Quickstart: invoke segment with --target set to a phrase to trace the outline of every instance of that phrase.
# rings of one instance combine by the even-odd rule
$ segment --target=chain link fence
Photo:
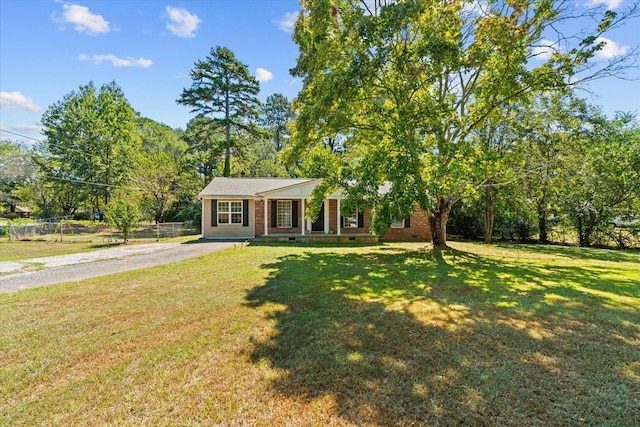
[[[45,221],[40,222],[34,222],[13,224],[9,223],[6,227],[10,240],[37,240],[60,241],[68,240],[81,241],[105,240],[109,241],[118,239],[119,234],[117,230],[110,228],[103,223],[90,221]],[[140,224],[131,235],[130,239],[156,239],[171,238],[190,235],[196,235],[200,233],[199,225],[191,221],[152,224]]]

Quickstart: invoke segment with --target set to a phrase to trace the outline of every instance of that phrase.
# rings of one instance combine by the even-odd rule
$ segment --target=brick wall
[[[390,228],[381,238],[381,240],[394,241],[429,241],[431,237],[428,215],[416,206],[415,213],[411,216],[409,228]],[[355,228],[345,228],[341,226],[341,234],[365,234],[370,232],[372,219],[371,211],[368,209],[364,212],[363,227]],[[255,230],[256,236],[260,236],[264,234],[264,200],[255,200]],[[298,214],[298,222],[299,226],[295,228],[278,228],[269,226],[268,229],[269,234],[287,233],[301,233],[303,221],[305,221],[299,205]],[[333,234],[337,234],[337,220],[338,216],[336,200],[329,200],[329,233]],[[270,225],[270,208],[268,222]],[[269,204],[269,209],[272,202],[270,199]]]
[[[337,200],[331,200],[330,198],[329,203],[329,233],[332,234],[337,234]]]
[[[256,237],[263,235],[265,230],[264,225],[264,200],[255,200],[255,233]]]
[[[277,200],[268,200],[269,207],[268,214],[268,233],[271,234],[285,233],[300,234],[302,233],[303,217],[300,200],[298,200],[298,212],[297,216],[298,220],[298,227],[286,228],[271,227],[271,204],[277,202]],[[258,236],[258,232],[256,228],[256,233]],[[264,210],[262,214],[264,216]]]
[[[371,213],[369,209],[364,211],[363,222],[363,227],[346,228],[343,226],[343,222],[340,222],[341,234],[371,234],[371,219],[372,221]],[[337,209],[337,200],[329,200],[329,232],[332,234],[337,234],[337,223],[339,216]],[[339,219],[342,221],[342,218]]]
[[[428,216],[428,214],[416,206],[414,213],[410,219],[410,228],[390,228],[381,238],[381,240],[394,241],[410,241],[414,240],[421,241],[427,241],[431,240],[431,234]]]

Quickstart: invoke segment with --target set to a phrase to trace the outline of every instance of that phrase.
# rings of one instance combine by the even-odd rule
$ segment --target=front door
[[[314,223],[313,221],[311,228],[312,232],[323,232],[324,230],[324,204],[323,204],[318,215],[318,217]]]

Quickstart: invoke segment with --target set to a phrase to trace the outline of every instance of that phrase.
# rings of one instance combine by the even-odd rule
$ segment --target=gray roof
[[[209,197],[213,196],[220,197],[256,197],[263,192],[280,189],[299,184],[308,182],[314,180],[309,178],[234,178],[216,177],[198,194],[198,197]]]

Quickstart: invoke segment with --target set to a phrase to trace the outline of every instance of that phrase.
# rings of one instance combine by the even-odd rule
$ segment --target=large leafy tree
[[[575,165],[583,148],[581,141],[588,138],[584,133],[588,120],[588,106],[583,100],[570,95],[553,94],[552,96],[539,96],[519,109],[513,127],[520,142],[517,149],[525,161],[525,169],[529,172],[520,182],[523,191],[535,205],[537,218],[538,236],[540,243],[547,243],[549,239],[549,218],[561,215],[559,204],[562,190],[566,178],[563,172]]]
[[[262,107],[260,118],[260,123],[272,133],[275,150],[280,151],[283,147],[283,140],[289,136],[288,125],[294,117],[289,100],[283,94],[278,93],[268,96]]]
[[[640,128],[635,124],[631,114],[623,114],[611,120],[604,118],[598,110],[591,112],[578,141],[578,145],[571,162],[566,164],[562,171],[563,181],[561,205],[575,229],[581,246],[592,246],[595,234],[604,234],[614,225],[614,220],[627,216],[635,218],[640,214]]]
[[[190,120],[187,124],[184,138],[188,146],[187,154],[190,161],[201,178],[204,185],[207,185],[213,177],[217,175],[220,168],[220,162],[223,158],[225,153],[225,137],[224,130],[215,127],[210,117],[198,116]]]
[[[18,188],[25,185],[34,180],[36,169],[28,149],[23,145],[7,140],[0,140],[0,204],[7,204],[12,212],[16,205],[21,201],[21,197],[17,192]]]
[[[95,211],[101,211],[108,203],[115,188],[129,185],[131,181],[131,173],[134,169],[140,146],[139,132],[136,126],[136,113],[127,101],[121,88],[114,82],[103,85],[98,90],[92,82],[68,94],[60,101],[50,106],[42,118],[46,139],[41,146],[42,163],[47,179],[55,181],[60,185],[69,185],[72,192],[81,183],[87,191]]]
[[[261,133],[254,122],[258,116],[260,103],[256,96],[259,91],[259,83],[249,72],[246,65],[239,61],[228,48],[218,46],[211,49],[210,54],[203,60],[197,61],[190,73],[192,84],[189,88],[184,89],[177,102],[191,107],[191,112],[210,119],[205,123],[210,127],[224,129],[224,149],[225,157],[223,176],[230,176],[231,172],[230,160],[233,152],[240,142],[239,134],[247,133],[252,135]]]
[[[142,191],[142,204],[143,211],[153,217],[156,222],[166,221],[169,208],[181,199],[192,200],[195,196],[195,191],[198,186],[196,172],[192,169],[187,156],[188,146],[182,136],[182,132],[171,129],[170,127],[147,118],[139,118],[138,123],[142,140],[142,153],[140,157],[139,166],[135,175],[136,184]]]
[[[546,30],[562,25],[572,14],[568,3],[549,0],[513,0],[489,2],[417,0],[405,1],[305,0],[295,27],[294,38],[301,51],[293,74],[303,78],[303,89],[294,103],[294,110],[298,113],[293,137],[299,153],[323,137],[340,134],[346,139],[346,154],[352,161],[336,175],[336,184],[349,187],[346,194],[376,206],[373,224],[375,232],[384,232],[393,217],[405,217],[416,203],[429,212],[434,246],[446,246],[446,222],[452,206],[481,183],[473,172],[477,159],[472,134],[503,106],[533,94],[568,87],[582,80],[615,72],[623,65],[618,59],[601,66],[588,61],[604,44],[597,38],[636,11],[618,16],[609,10],[603,13],[593,32],[581,35],[575,45],[568,46],[576,37]],[[393,185],[389,192],[381,196],[377,190],[386,181]],[[558,37],[552,42],[545,41],[554,34]]]

